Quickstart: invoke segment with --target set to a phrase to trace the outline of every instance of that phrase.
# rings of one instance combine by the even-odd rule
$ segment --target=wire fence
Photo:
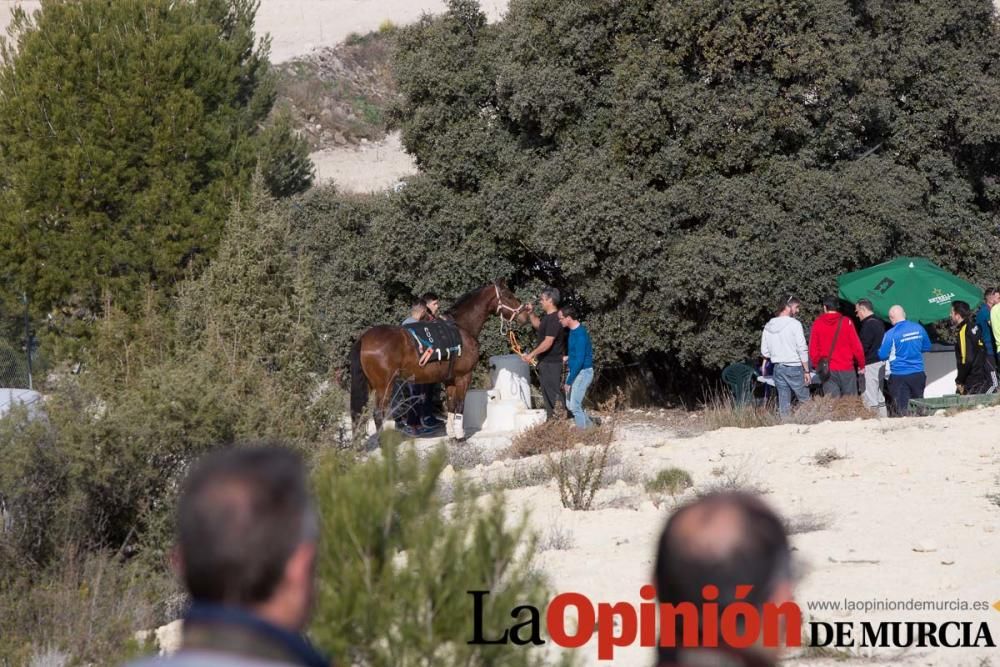
[[[33,385],[28,356],[28,351],[24,349],[18,349],[7,341],[0,340],[0,388],[32,389]]]

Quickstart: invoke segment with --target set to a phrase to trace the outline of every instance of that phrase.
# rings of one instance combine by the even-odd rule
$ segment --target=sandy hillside
[[[262,0],[257,17],[257,30],[259,34],[270,33],[272,40],[271,56],[273,62],[282,62],[307,53],[317,47],[337,44],[352,32],[365,33],[377,29],[383,21],[388,20],[398,24],[406,24],[415,21],[424,13],[440,13],[445,7],[445,0]],[[10,9],[19,4],[29,9],[37,9],[40,3],[36,0],[0,0],[0,29],[5,31],[10,15]],[[481,6],[491,20],[498,20],[506,8],[507,0],[481,0]]]
[[[678,438],[663,427],[632,416],[618,427],[616,477],[623,478],[598,494],[593,512],[563,510],[554,483],[507,492],[513,506],[528,513],[544,541],[569,540],[571,548],[545,550],[539,557],[557,592],[581,592],[598,601],[639,603],[638,590],[650,577],[656,539],[669,510],[670,500],[656,507],[641,482],[665,467],[678,466],[691,473],[696,487],[684,496],[726,480],[766,489],[766,499],[801,531],[792,538],[801,579],[797,598],[805,614],[819,620],[934,620],[991,621],[994,640],[1000,642],[999,612],[890,612],[865,614],[807,610],[807,601],[854,599],[982,600],[991,604],[1000,598],[1000,508],[985,497],[1000,490],[1000,440],[997,436],[1000,408],[963,413],[957,416],[846,422],[747,430],[725,429],[690,438]],[[996,658],[995,649],[912,649],[906,652],[876,649],[874,664],[937,665],[982,665],[981,658]],[[650,650],[620,648],[612,665],[650,665]],[[507,461],[469,471],[479,479],[496,479],[510,474],[514,463]],[[822,467],[814,461],[817,451],[831,447],[846,457]],[[799,656],[792,663],[819,665],[845,662]],[[581,650],[588,664],[596,664],[596,641]],[[537,457],[518,464],[538,467],[542,461]]]

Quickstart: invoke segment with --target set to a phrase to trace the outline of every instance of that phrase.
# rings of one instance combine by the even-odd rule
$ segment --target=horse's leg
[[[455,423],[455,399],[456,387],[453,383],[445,386],[447,398],[446,403],[447,418],[446,423],[446,435],[450,438],[456,438]]]
[[[464,423],[464,403],[467,391],[471,382],[472,374],[471,373],[456,377],[453,389],[453,403],[452,405],[455,417],[454,437],[458,440],[465,440]]]

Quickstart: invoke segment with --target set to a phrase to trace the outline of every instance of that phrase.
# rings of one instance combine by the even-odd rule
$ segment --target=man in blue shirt
[[[591,339],[585,326],[580,322],[575,307],[568,305],[561,308],[559,315],[559,323],[569,330],[568,343],[568,374],[564,390],[568,397],[568,410],[572,413],[577,427],[583,429],[587,428],[593,424],[583,407],[583,401],[587,390],[593,379],[593,353]]]
[[[899,416],[907,416],[909,399],[923,397],[926,381],[923,353],[930,350],[931,342],[925,329],[918,323],[907,321],[905,312],[901,306],[893,305],[889,312],[889,318],[893,326],[885,335],[878,353],[881,360],[888,360],[888,366],[891,373],[889,380],[889,392],[896,406],[896,411]]]

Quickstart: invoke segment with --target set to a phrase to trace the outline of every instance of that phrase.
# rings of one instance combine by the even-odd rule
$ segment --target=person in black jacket
[[[981,328],[977,325],[968,303],[961,301],[954,301],[952,305],[951,320],[958,328],[958,340],[955,346],[957,368],[956,389],[957,394],[973,394],[992,393],[994,389],[990,380],[986,350]]]
[[[887,412],[883,387],[885,380],[885,362],[879,358],[878,350],[881,346],[885,332],[885,324],[874,315],[872,302],[867,299],[861,299],[856,303],[855,312],[860,321],[859,336],[865,358],[863,402],[871,410],[877,412],[880,417],[887,417]]]

